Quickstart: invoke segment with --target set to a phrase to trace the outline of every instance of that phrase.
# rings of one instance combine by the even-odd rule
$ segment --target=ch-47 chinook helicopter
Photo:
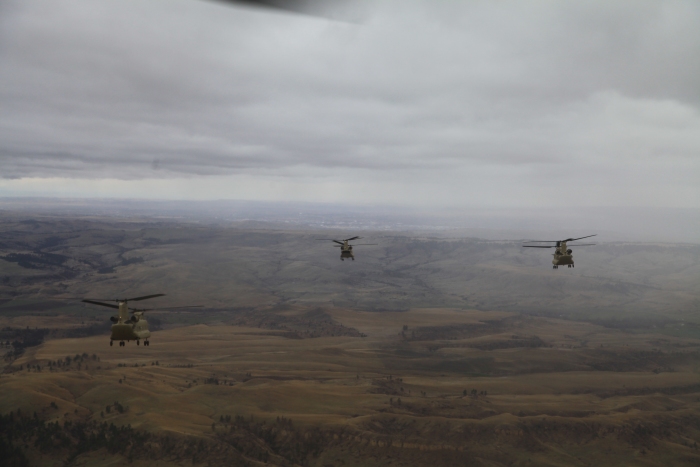
[[[319,240],[330,240],[338,244],[333,246],[341,248],[341,254],[340,259],[344,261],[344,259],[349,258],[354,261],[353,246],[378,245],[376,244],[362,244],[350,245],[349,242],[350,241],[363,238],[359,236],[355,236],[341,241],[333,239],[316,239]]]
[[[530,241],[525,243],[555,243],[555,245],[522,245],[523,247],[544,248],[555,248],[552,261],[553,269],[558,269],[558,266],[562,265],[566,265],[570,268],[574,268],[574,263],[572,254],[572,250],[567,248],[567,242],[570,242],[596,236],[597,234],[587,236],[578,238],[571,238],[563,240],[549,241]],[[596,244],[577,244],[571,246],[591,246]]]
[[[144,346],[150,346],[149,339],[151,334],[148,328],[148,324],[143,315],[143,312],[162,309],[189,308],[193,308],[198,306],[158,308],[143,309],[131,308],[128,307],[128,302],[139,301],[164,296],[166,294],[156,294],[146,296],[124,299],[83,299],[82,302],[108,307],[118,310],[118,315],[109,319],[114,323],[111,328],[110,347],[116,339],[120,346],[125,346],[125,341],[135,340],[138,346],[140,344],[140,340],[144,339]],[[107,301],[113,301],[118,304],[103,303]]]

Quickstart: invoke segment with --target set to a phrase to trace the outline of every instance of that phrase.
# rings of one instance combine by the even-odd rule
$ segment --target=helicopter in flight
[[[316,239],[319,240],[329,240],[334,242],[338,244],[333,246],[341,248],[341,252],[340,259],[343,261],[348,258],[354,261],[353,246],[378,245],[376,244],[362,244],[350,245],[349,242],[353,240],[361,239],[363,237],[357,236],[340,241],[333,239]]]
[[[118,315],[109,319],[114,323],[111,327],[110,346],[112,346],[115,340],[119,341],[119,346],[125,346],[125,341],[135,340],[138,346],[141,340],[144,339],[144,346],[150,346],[149,339],[151,335],[143,312],[162,309],[173,309],[172,307],[168,308],[160,308],[140,309],[128,307],[128,302],[139,301],[164,296],[166,294],[153,294],[139,297],[124,299],[83,299],[82,302],[112,308],[118,310]],[[177,308],[192,308],[198,306],[187,306],[185,307],[174,307]],[[111,303],[103,303],[111,301],[116,302],[116,305]]]
[[[574,241],[592,237],[598,235],[596,234],[578,238],[569,238],[564,240],[546,241],[530,241],[525,243],[555,243],[555,245],[522,245],[523,247],[542,248],[555,248],[552,261],[553,269],[557,269],[561,265],[566,265],[570,268],[574,268],[574,262],[571,249],[567,247],[567,242],[572,242]],[[596,244],[577,244],[572,246],[592,246]]]

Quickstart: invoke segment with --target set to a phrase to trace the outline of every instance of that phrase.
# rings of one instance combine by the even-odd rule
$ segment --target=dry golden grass
[[[427,326],[482,325],[484,321],[513,320],[513,314],[449,309],[418,309],[402,313],[371,313],[340,309],[330,311],[336,320],[365,332],[367,337],[284,338],[280,332],[256,328],[196,325],[155,332],[149,346],[109,347],[107,336],[53,340],[30,350],[12,366],[41,364],[42,371],[16,371],[0,377],[0,411],[39,411],[47,420],[103,420],[151,431],[210,437],[221,415],[238,415],[271,421],[282,415],[304,426],[319,426],[327,430],[347,429],[354,433],[347,449],[334,446],[313,462],[332,464],[329,455],[348,460],[345,465],[363,465],[358,459],[373,455],[371,465],[389,465],[391,459],[403,465],[422,465],[432,462],[454,464],[451,452],[469,451],[489,461],[483,465],[586,465],[595,462],[602,465],[692,465],[700,460],[700,454],[691,444],[700,437],[700,382],[695,351],[690,340],[651,334],[628,334],[598,326],[552,319],[528,318],[516,323],[517,327],[494,334],[454,339],[412,340],[400,335],[405,324],[409,331]],[[509,340],[516,331],[520,335],[537,334],[548,346],[483,350],[472,345]],[[100,360],[51,372],[44,367],[46,362],[84,353],[98,355]],[[617,353],[636,356],[634,360],[621,359],[632,366],[615,371],[598,371],[590,365],[604,364]],[[656,372],[644,368],[644,351],[653,359],[666,358],[675,365]],[[473,362],[497,369],[495,374],[474,375]],[[103,413],[115,401],[129,408],[124,414]],[[632,435],[633,428],[642,425],[656,430],[653,436]],[[80,461],[93,466],[95,452]],[[351,455],[353,442],[364,448]],[[206,384],[208,378],[215,378],[219,384]],[[388,438],[394,447],[387,451]]]

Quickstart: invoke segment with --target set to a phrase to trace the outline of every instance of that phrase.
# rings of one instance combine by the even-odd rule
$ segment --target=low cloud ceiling
[[[700,207],[700,2],[601,2],[485,2],[377,1],[360,25],[321,18],[193,0],[5,0],[0,6],[0,195],[44,194],[117,195],[144,197],[336,200],[352,196],[363,202],[419,203],[440,205],[479,204],[547,206],[565,204]]]

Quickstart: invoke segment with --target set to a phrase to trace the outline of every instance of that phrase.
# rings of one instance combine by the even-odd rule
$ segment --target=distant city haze
[[[653,239],[698,241],[700,194],[700,5],[697,1],[541,2],[468,2],[386,1],[370,3],[359,23],[196,0],[54,0],[6,0],[0,6],[0,197],[216,200],[317,203],[357,208],[406,209],[441,218],[437,225],[474,228],[593,233],[604,230]]]
[[[9,197],[0,199],[0,213],[23,216],[78,217],[84,216],[118,219],[174,220],[212,225],[242,224],[246,226],[274,230],[295,230],[328,229],[336,236],[367,235],[380,235],[384,232],[403,232],[410,235],[455,238],[471,237],[492,240],[554,240],[593,234],[597,234],[593,241],[602,243],[623,241],[700,243],[700,210],[683,208],[578,208],[574,209],[518,208],[486,208],[474,207],[427,209],[381,205],[369,206],[333,203],[276,202],[224,200],[211,201],[112,199],[58,199]]]

